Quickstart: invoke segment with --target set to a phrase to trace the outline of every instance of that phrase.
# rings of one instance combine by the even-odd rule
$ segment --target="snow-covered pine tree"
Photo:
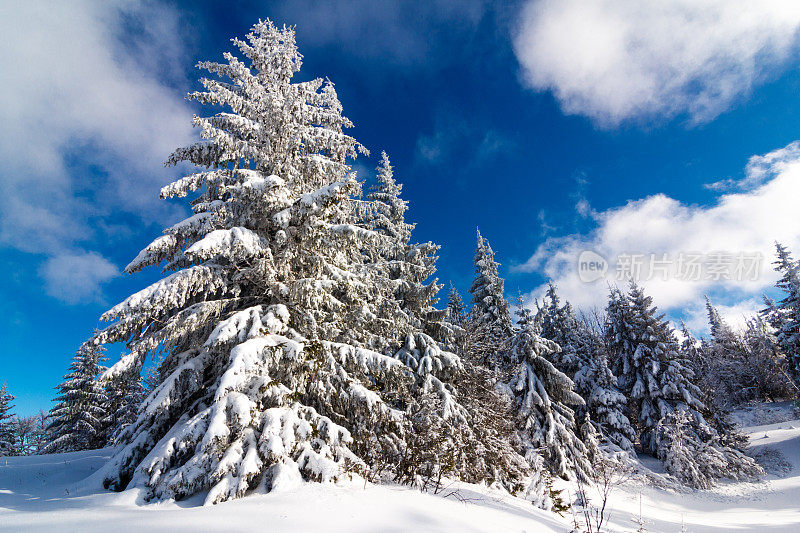
[[[592,422],[596,427],[604,443],[604,447],[609,448],[612,452],[618,449],[628,453],[633,453],[636,434],[633,427],[625,414],[627,407],[627,400],[617,387],[617,379],[610,370],[605,350],[599,342],[592,351],[588,364],[580,369],[575,376],[575,387],[586,403],[586,409]]]
[[[357,222],[361,221],[364,226],[377,234],[377,238],[365,242],[368,268],[376,269],[390,282],[385,285],[388,292],[384,297],[388,309],[381,309],[392,318],[398,331],[420,331],[448,345],[452,344],[457,331],[445,320],[447,312],[433,307],[437,302],[436,296],[442,287],[435,279],[430,279],[435,272],[439,246],[431,242],[419,243],[412,242],[411,235],[415,225],[407,222],[405,218],[409,203],[401,198],[402,186],[394,179],[394,170],[386,153],[382,152],[381,161],[377,169],[377,184],[371,187],[366,202],[353,200]]]
[[[618,379],[618,384],[623,392],[633,385],[623,380],[623,376],[630,376],[633,371],[633,365],[632,356],[635,349],[633,342],[633,318],[629,300],[625,294],[617,287],[612,287],[609,292],[609,297],[606,309],[606,319],[604,331],[605,340],[612,372]]]
[[[448,313],[448,320],[452,323],[460,327],[463,327],[465,319],[465,313],[466,307],[460,294],[451,282],[449,289],[447,305]]]
[[[741,338],[728,324],[706,296],[706,306],[708,318],[710,335],[708,340],[702,344],[703,375],[698,376],[698,382],[703,384],[703,388],[711,403],[725,409],[754,398],[755,387],[746,365],[746,350]]]
[[[518,292],[514,302],[515,306],[514,314],[518,317],[516,323],[517,328],[522,328],[535,323],[535,316],[532,310],[525,306],[525,301],[521,292]]]
[[[162,189],[162,197],[182,197],[200,191],[191,203],[194,215],[172,227],[142,251],[126,269],[128,273],[163,262],[174,273],[126,299],[101,317],[113,323],[94,337],[93,343],[125,342],[129,352],[105,374],[106,380],[128,372],[139,373],[146,355],[161,353],[153,389],[142,403],[137,420],[120,432],[118,450],[104,469],[105,486],[119,490],[132,485],[147,488],[149,497],[178,499],[207,490],[206,504],[241,496],[250,490],[271,491],[305,480],[333,480],[354,470],[372,477],[371,466],[405,453],[414,428],[404,409],[415,399],[434,392],[442,420],[448,422],[451,442],[433,444],[466,456],[475,443],[458,441],[464,434],[465,410],[455,401],[452,387],[443,382],[460,371],[459,357],[441,350],[431,338],[403,322],[402,309],[391,296],[396,285],[363,251],[377,249],[369,241],[386,242],[385,235],[358,224],[351,200],[359,191],[347,161],[365,149],[342,130],[353,125],[344,116],[333,85],[320,79],[293,83],[301,63],[293,30],[264,21],[256,24],[244,40],[233,41],[245,59],[225,53],[225,63],[203,62],[198,65],[219,78],[200,80],[206,90],[189,94],[191,99],[225,109],[210,117],[194,117],[204,140],[174,152],[167,164],[192,163],[200,169]],[[397,339],[398,325],[409,328],[404,338]],[[395,358],[383,354],[400,345]]]
[[[106,429],[106,439],[107,443],[113,443],[118,435],[128,426],[136,421],[139,412],[139,408],[145,396],[145,389],[141,375],[137,373],[128,372],[112,375],[105,381],[104,385],[107,399],[105,407],[106,417],[103,422]]]
[[[691,380],[692,374],[681,355],[678,343],[667,321],[658,312],[651,299],[639,286],[632,282],[627,296],[618,294],[607,312],[611,337],[608,342],[612,356],[622,363],[618,381],[621,391],[628,397],[629,407],[628,414],[640,432],[640,441],[644,451],[653,455],[656,451],[653,436],[658,421],[676,408],[702,410],[706,408],[700,400],[701,393]]]
[[[504,298],[504,282],[498,272],[499,263],[494,260],[494,252],[486,239],[477,230],[477,246],[474,261],[476,275],[469,291],[472,296],[472,308],[470,314],[469,332],[471,356],[493,368],[499,368],[507,365],[509,361],[504,351],[504,347],[514,331],[510,314],[508,301]]]
[[[555,342],[560,347],[560,351],[553,353],[551,356],[556,367],[573,379],[577,372],[589,364],[592,343],[587,332],[577,317],[569,302],[565,302],[562,306],[555,284],[551,281],[548,286],[541,315],[541,336]]]
[[[448,329],[443,344],[450,350],[462,356],[467,353],[469,344],[468,333],[468,316],[466,312],[466,307],[458,291],[451,282],[449,289],[445,320],[448,324]]]
[[[776,243],[777,260],[773,263],[775,269],[781,276],[775,286],[786,295],[777,304],[767,300],[768,307],[762,313],[776,332],[776,342],[786,358],[786,363],[788,371],[796,386],[800,389],[800,267],[787,248],[780,243]]]
[[[791,398],[799,392],[797,387],[784,369],[785,363],[785,358],[778,345],[774,333],[762,316],[758,315],[747,320],[746,327],[742,335],[742,342],[746,351],[745,364],[748,373],[752,376],[753,394],[755,398],[765,401],[777,401]]]
[[[104,422],[107,416],[105,409],[107,399],[105,391],[98,379],[99,374],[104,370],[100,363],[105,359],[103,347],[90,343],[84,343],[75,355],[61,384],[57,388],[59,394],[54,401],[58,403],[47,413],[49,440],[42,453],[57,453],[96,449],[104,446],[106,433]]]
[[[8,384],[4,383],[0,389],[0,455],[14,455],[15,442],[12,410],[14,407],[12,403],[16,397],[8,392],[7,385]]]
[[[682,463],[669,459],[672,445],[669,435],[678,434],[662,431],[665,418],[676,412],[685,412],[691,421],[691,432],[679,433],[699,440],[693,445],[704,453],[696,456],[698,463],[708,459],[709,463],[695,466],[714,478],[752,479],[763,472],[757,464],[734,447],[726,446],[717,430],[708,423],[707,418],[710,412],[700,399],[703,394],[693,382],[693,375],[687,360],[683,358],[678,342],[670,326],[641,288],[632,282],[627,296],[613,290],[607,313],[608,318],[607,337],[611,355],[621,361],[623,371],[619,379],[621,389],[628,399],[628,414],[634,423],[643,451],[661,459],[668,469]],[[695,479],[676,471],[669,471],[680,478]],[[725,458],[722,466],[711,464],[720,458]]]
[[[695,336],[684,321],[680,320],[680,330],[682,339],[680,345],[681,352],[683,356],[687,361],[695,376],[699,383],[702,379],[704,363],[702,344]]]
[[[654,435],[660,458],[664,464],[666,470],[684,484],[694,488],[704,489],[712,487],[717,480],[723,478],[744,481],[753,481],[763,474],[763,470],[751,459],[735,448],[724,444],[720,439],[720,435],[715,432],[706,424],[700,423],[689,411],[675,410],[666,415],[658,424]]]
[[[537,470],[530,465],[521,454],[522,446],[517,430],[511,398],[497,387],[497,377],[495,373],[478,363],[465,358],[463,372],[459,373],[454,382],[467,412],[473,437],[474,447],[466,457],[471,463],[469,470],[481,473],[467,479],[474,482],[485,482],[491,486],[495,486],[516,494],[522,493],[536,505],[547,509],[546,487]]]
[[[537,319],[541,326],[541,336],[554,342],[562,349],[548,356],[555,367],[573,380],[575,391],[584,399],[585,406],[576,406],[577,415],[582,419],[587,412],[608,448],[632,452],[635,433],[625,413],[627,406],[626,398],[618,389],[616,385],[617,379],[610,370],[603,340],[581,320],[577,316],[569,301],[562,304],[555,285],[551,280]]]
[[[569,479],[578,478],[587,481],[592,475],[591,458],[597,450],[589,447],[581,440],[574,412],[570,406],[583,405],[583,399],[573,391],[573,382],[546,358],[559,348],[555,343],[539,336],[534,332],[532,326],[528,325],[516,333],[510,341],[509,355],[516,364],[510,386],[515,398],[516,413],[520,423],[520,433],[525,449],[525,456],[535,468],[540,454],[546,466],[553,475]]]

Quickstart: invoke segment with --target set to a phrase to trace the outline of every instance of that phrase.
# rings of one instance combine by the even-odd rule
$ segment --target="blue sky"
[[[619,253],[747,252],[765,255],[759,277],[745,282],[657,280],[644,282],[662,308],[702,329],[702,296],[709,293],[733,322],[759,307],[758,296],[773,280],[768,268],[775,238],[800,251],[800,220],[796,208],[800,179],[800,111],[799,6],[779,0],[729,7],[729,2],[639,1],[529,1],[513,3],[445,2],[406,3],[355,1],[339,5],[316,2],[238,2],[232,7],[215,2],[74,3],[49,6],[11,1],[0,6],[0,71],[9,74],[0,89],[0,270],[0,377],[16,395],[19,413],[46,409],[74,351],[93,330],[102,311],[160,276],[156,268],[129,277],[119,273],[140,249],[186,212],[185,205],[157,200],[157,190],[180,173],[162,166],[172,149],[194,139],[190,118],[197,109],[182,96],[197,87],[195,61],[217,58],[260,17],[297,26],[298,43],[305,58],[301,78],[328,76],[335,84],[346,114],[355,124],[352,134],[373,152],[354,165],[362,178],[371,175],[382,149],[390,155],[417,225],[416,238],[442,244],[439,279],[465,292],[471,280],[476,226],[489,239],[502,264],[508,297],[522,291],[530,302],[548,278],[556,279],[566,297],[585,307],[602,306],[607,279],[588,284],[577,279],[575,266],[579,252],[588,248],[611,260]]]

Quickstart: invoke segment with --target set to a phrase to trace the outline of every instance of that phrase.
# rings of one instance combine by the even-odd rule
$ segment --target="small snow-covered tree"
[[[785,294],[784,298],[775,303],[767,301],[768,307],[762,312],[776,332],[776,342],[786,358],[786,364],[789,374],[795,382],[795,386],[800,390],[800,267],[787,248],[779,243],[776,244],[777,259],[774,263],[774,268],[781,276],[775,286]]]
[[[534,331],[538,333],[539,328],[536,320],[536,316],[532,309],[525,305],[525,300],[521,292],[518,292],[514,302],[515,308],[514,313],[517,317],[516,322],[517,329],[529,326],[534,326]],[[538,305],[538,299],[535,304]]]
[[[13,455],[31,455],[40,453],[46,444],[46,415],[43,411],[38,414],[27,417],[13,416],[11,424],[14,435],[14,446]]]
[[[486,367],[474,361],[464,360],[465,368],[454,383],[459,392],[471,423],[476,449],[470,451],[468,457],[472,464],[472,469],[481,474],[473,476],[472,482],[484,481],[490,485],[502,488],[514,494],[524,494],[538,505],[543,502],[538,500],[543,496],[545,488],[543,484],[538,482],[538,476],[521,454],[523,450],[522,443],[517,432],[514,407],[509,396],[499,388],[496,374]]]
[[[702,424],[687,411],[678,410],[671,412],[658,422],[654,438],[666,470],[684,484],[691,487],[702,489],[711,488],[718,479],[724,478],[742,481],[755,481],[763,474],[763,470],[751,459],[738,450],[720,442],[719,435],[710,430],[709,426]]]
[[[448,314],[448,320],[454,324],[459,326],[463,326],[465,318],[465,313],[466,307],[460,294],[451,282],[449,290],[447,304]]]
[[[515,398],[516,413],[520,421],[520,434],[529,460],[532,466],[536,465],[538,455],[542,456],[545,464],[553,475],[567,479],[578,478],[588,480],[591,475],[591,456],[597,452],[581,440],[574,412],[570,406],[584,404],[583,399],[573,391],[573,382],[550,362],[546,356],[559,349],[555,343],[537,335],[528,325],[515,334],[511,340],[509,352],[511,358],[516,364],[510,386]]]
[[[755,398],[754,384],[748,371],[746,360],[747,353],[741,337],[722,317],[716,307],[706,297],[706,305],[708,316],[710,336],[708,340],[701,345],[703,363],[701,367],[703,373],[698,376],[710,401],[722,408],[727,408]]]
[[[57,388],[59,394],[54,401],[58,403],[47,413],[48,422],[49,441],[43,450],[44,453],[57,453],[95,449],[105,446],[106,393],[98,379],[103,368],[100,363],[105,359],[103,347],[86,342],[77,352],[62,382]]]
[[[474,260],[475,266],[475,277],[469,291],[472,296],[472,305],[469,328],[470,345],[475,357],[484,361],[491,367],[498,368],[508,363],[507,358],[503,351],[505,343],[513,335],[513,327],[508,302],[504,296],[504,282],[498,272],[499,263],[494,260],[494,252],[486,239],[477,230],[477,246]]]
[[[449,291],[445,319],[449,326],[446,338],[442,340],[448,348],[462,356],[468,352],[469,341],[468,334],[469,325],[466,311],[466,307],[458,291],[451,282]]]
[[[8,392],[7,385],[8,384],[4,383],[0,389],[0,455],[13,455],[15,447],[15,439],[14,434],[12,409],[15,407],[11,404],[16,397]]]

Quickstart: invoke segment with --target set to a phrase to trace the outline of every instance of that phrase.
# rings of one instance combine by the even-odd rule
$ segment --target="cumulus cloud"
[[[0,89],[0,184],[4,196],[0,208],[0,245],[51,258],[42,268],[51,294],[61,294],[54,284],[64,282],[65,301],[73,301],[81,291],[67,278],[54,275],[52,260],[67,257],[91,258],[94,269],[84,268],[83,294],[95,294],[98,280],[106,279],[112,269],[94,254],[75,251],[91,245],[111,215],[133,215],[132,219],[173,218],[175,208],[157,200],[157,189],[171,177],[162,164],[174,148],[191,140],[191,112],[183,98],[184,76],[187,63],[177,12],[157,2],[27,2],[14,0],[0,3],[0,72],[5,73]]]
[[[119,270],[115,265],[96,252],[74,253],[60,254],[49,258],[41,265],[40,274],[45,281],[45,289],[48,294],[68,304],[87,303],[95,302],[104,303],[101,285],[119,275]]]
[[[591,211],[596,227],[589,233],[551,238],[544,242],[526,262],[515,267],[515,271],[540,273],[556,282],[567,299],[584,308],[603,307],[609,284],[623,284],[632,272],[630,257],[636,257],[640,268],[637,280],[643,284],[659,306],[667,310],[693,312],[696,318],[702,314],[702,296],[707,293],[733,318],[758,307],[758,295],[774,283],[776,276],[771,268],[776,240],[800,252],[800,219],[797,215],[796,201],[800,194],[800,152],[794,143],[784,148],[749,160],[742,184],[759,184],[744,190],[720,195],[712,206],[689,205],[662,194],[654,195],[605,211]],[[578,257],[588,249],[606,260],[607,273],[590,282],[579,272]],[[700,259],[695,261],[701,265],[698,277],[688,265],[691,256]],[[744,268],[740,277],[735,271],[744,258]],[[724,266],[714,274],[714,264]],[[543,286],[531,295],[536,296],[543,292]]]
[[[710,121],[797,57],[800,4],[793,0],[764,0],[757,2],[732,2],[725,0],[667,0],[663,1],[619,0],[529,0],[522,9],[514,38],[514,49],[521,65],[524,82],[533,89],[552,92],[566,113],[588,116],[605,128],[625,122],[686,116],[692,124]]]

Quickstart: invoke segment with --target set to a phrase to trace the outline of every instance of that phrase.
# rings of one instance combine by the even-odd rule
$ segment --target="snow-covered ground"
[[[257,495],[211,507],[198,507],[198,501],[138,505],[136,492],[112,493],[93,488],[95,484],[82,481],[100,467],[108,454],[102,451],[0,459],[0,531],[18,532],[37,531],[81,532],[102,531],[181,531],[360,532],[550,532],[566,532],[571,528],[572,516],[561,517],[534,509],[528,502],[468,485],[453,486],[438,496],[398,487],[355,484],[344,486],[308,484],[281,494]],[[762,483],[728,483],[708,491],[677,492],[658,488],[647,482],[630,482],[614,491],[610,499],[612,531],[636,531],[640,507],[647,532],[680,532],[683,525],[688,532],[800,532],[800,420],[790,418],[791,406],[777,404],[738,413],[741,422],[770,420],[768,425],[747,427],[753,453],[760,454],[771,472]],[[655,470],[653,461],[646,464]]]

